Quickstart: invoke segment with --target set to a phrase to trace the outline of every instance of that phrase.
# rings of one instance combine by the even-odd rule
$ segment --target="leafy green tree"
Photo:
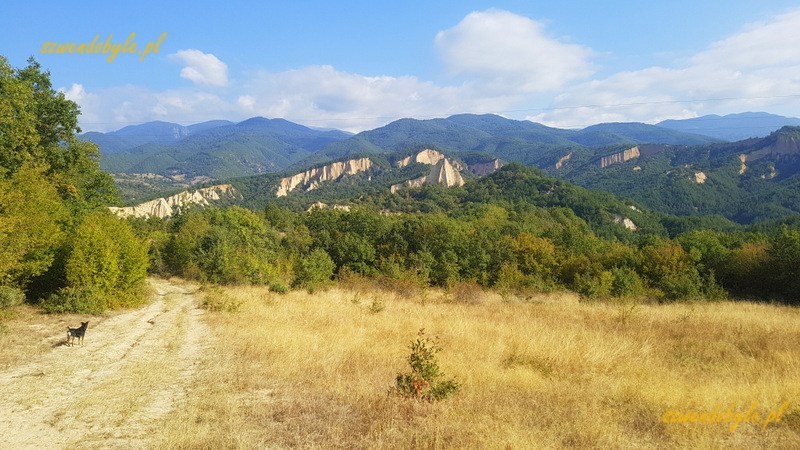
[[[314,249],[309,255],[300,260],[295,273],[295,277],[293,283],[294,287],[301,287],[306,289],[312,293],[329,282],[333,276],[335,268],[335,264],[328,254],[323,249]]]
[[[31,279],[46,272],[55,260],[57,250],[65,236],[62,225],[68,216],[68,211],[58,196],[55,188],[46,178],[41,167],[36,167],[27,163],[22,166],[8,179],[0,179],[0,284],[12,284],[24,288]]]
[[[100,210],[87,215],[77,228],[71,239],[69,253],[66,263],[66,279],[68,287],[84,292],[90,297],[87,301],[91,303],[100,311],[105,309],[132,306],[143,301],[141,288],[144,284],[148,263],[147,248],[138,240],[129,224],[106,211]]]
[[[797,296],[800,291],[800,229],[784,226],[771,238],[768,249],[768,261],[772,284],[776,293],[797,303]]]

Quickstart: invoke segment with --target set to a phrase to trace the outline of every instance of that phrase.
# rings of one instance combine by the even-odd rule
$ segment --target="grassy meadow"
[[[799,448],[800,440],[800,309],[744,302],[657,304],[582,302],[573,294],[551,294],[522,298],[488,293],[468,284],[449,292],[396,287],[384,288],[357,282],[313,294],[297,291],[279,295],[257,287],[214,288],[205,295],[212,310],[205,317],[217,338],[185,405],[166,421],[158,445],[181,448],[264,447],[345,448],[631,448],[635,447],[750,448]],[[388,395],[397,374],[408,370],[409,345],[421,328],[439,339],[438,363],[447,377],[455,378],[462,386],[455,395],[440,402],[428,402]]]

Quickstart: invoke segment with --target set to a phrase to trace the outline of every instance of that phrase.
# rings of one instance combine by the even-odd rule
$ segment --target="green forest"
[[[450,287],[469,282],[504,292],[575,291],[586,299],[623,298],[677,301],[746,298],[797,303],[800,286],[800,232],[797,217],[747,228],[714,216],[686,218],[644,211],[607,193],[584,189],[520,164],[511,164],[485,178],[471,179],[461,188],[428,187],[391,194],[383,188],[362,192],[351,211],[318,209],[307,212],[298,204],[255,201],[223,208],[191,209],[169,220],[119,219],[106,208],[119,201],[112,177],[100,170],[98,149],[93,143],[77,140],[79,107],[52,88],[48,72],[32,59],[25,68],[15,69],[0,57],[0,307],[28,301],[49,311],[95,313],[139,304],[145,300],[147,274],[181,277],[216,284],[244,283],[266,285],[279,293],[295,287],[315,291],[336,280],[345,282],[359,276],[397,285]],[[615,213],[632,218],[640,229],[633,233],[613,220]]]

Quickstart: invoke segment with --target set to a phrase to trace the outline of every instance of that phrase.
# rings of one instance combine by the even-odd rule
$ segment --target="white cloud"
[[[543,23],[505,11],[491,9],[487,11],[470,13],[456,26],[438,33],[435,39],[436,46],[444,62],[453,74],[477,79],[482,87],[496,93],[514,91],[528,93],[550,91],[559,88],[569,81],[586,77],[592,74],[592,66],[589,61],[592,51],[580,45],[565,43],[546,34]]]
[[[654,123],[664,119],[692,117],[712,113],[720,114],[756,110],[768,110],[777,114],[796,115],[798,96],[800,92],[800,48],[796,43],[800,41],[800,8],[775,17],[771,20],[748,25],[742,31],[712,44],[682,64],[676,62],[676,67],[649,67],[634,71],[620,72],[606,78],[577,84],[568,87],[552,101],[551,108],[529,116],[528,119],[562,127],[579,127],[606,121],[638,121]]]
[[[180,77],[190,80],[196,84],[200,85],[219,86],[226,86],[228,83],[228,69],[226,64],[220,60],[215,55],[208,53],[204,53],[198,50],[190,49],[186,50],[181,50],[170,56],[174,59],[178,60],[186,66],[180,72]]]
[[[59,90],[64,93],[66,99],[79,103],[86,96],[86,92],[82,84],[77,83],[73,83],[69,90],[61,89]]]
[[[244,110],[249,111],[253,111],[255,106],[256,101],[253,96],[247,95],[242,95],[238,97],[237,104]]]
[[[242,83],[228,84],[227,66],[213,55],[194,50],[182,50],[172,56],[185,65],[180,75],[194,82],[197,87],[159,91],[129,85],[93,91],[77,83],[62,91],[82,106],[81,128],[106,131],[134,123],[157,119],[187,124],[216,119],[242,120],[252,116],[281,117],[307,125],[357,131],[374,128],[403,117],[429,118],[467,112],[482,113],[497,112],[563,127],[581,127],[599,122],[622,121],[656,122],[663,119],[692,117],[704,114],[762,110],[796,116],[800,87],[800,34],[800,8],[744,28],[740,32],[715,42],[694,56],[667,66],[620,72],[601,79],[583,80],[592,73],[591,49],[548,36],[542,23],[498,9],[471,13],[453,27],[438,33],[434,41],[444,63],[454,77],[450,86],[409,76],[375,76],[341,71],[329,65],[316,65],[278,72],[257,71],[240,75]]]
[[[800,63],[800,48],[797,44],[800,40],[800,8],[775,17],[770,21],[751,24],[739,33],[730,37],[713,43],[707,50],[700,53],[692,59],[694,64],[698,66],[705,66],[722,67],[737,70]]]
[[[258,72],[245,85],[246,97],[253,100],[255,113],[269,117],[282,117],[302,123],[317,126],[335,127],[351,131],[358,131],[382,125],[392,120],[404,117],[429,117],[464,111],[475,107],[483,100],[465,94],[464,88],[443,87],[408,76],[402,77],[380,76],[373,77],[339,71],[331,66],[313,66],[282,72]]]

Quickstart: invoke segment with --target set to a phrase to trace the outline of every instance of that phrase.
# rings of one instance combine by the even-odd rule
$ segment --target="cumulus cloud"
[[[464,88],[444,87],[412,77],[368,76],[340,71],[331,66],[323,65],[278,72],[259,71],[245,85],[248,100],[252,98],[253,112],[270,117],[281,117],[316,126],[336,127],[350,131],[358,131],[382,125],[389,121],[404,117],[428,117],[464,111],[477,106],[482,100],[470,95],[464,95]]]
[[[226,86],[228,83],[228,68],[226,64],[212,54],[192,49],[182,50],[170,55],[172,58],[179,61],[186,66],[180,72],[180,77],[190,80],[196,84],[200,85],[217,86]]]
[[[589,76],[593,72],[589,59],[593,53],[590,49],[581,45],[566,43],[547,34],[543,23],[505,11],[493,10],[469,13],[459,24],[436,35],[435,44],[445,64],[453,74],[474,78],[492,91],[544,92],[560,88],[567,82]]]
[[[60,91],[64,93],[66,99],[79,103],[85,96],[86,92],[82,84],[77,83],[73,83],[69,89],[60,89]]]
[[[626,121],[656,122],[664,119],[693,117],[704,114],[762,110],[796,116],[800,79],[800,29],[800,8],[761,22],[748,25],[739,32],[712,43],[692,57],[662,67],[656,66],[615,73],[607,77],[586,80],[592,73],[592,49],[548,35],[543,23],[504,11],[492,10],[470,13],[458,24],[437,34],[434,41],[443,63],[453,77],[448,84],[436,83],[413,76],[378,76],[340,71],[331,65],[315,65],[278,72],[256,71],[240,75],[241,83],[228,84],[228,67],[215,56],[196,50],[183,50],[171,56],[185,65],[180,76],[196,83],[192,88],[157,91],[131,85],[95,90],[76,83],[63,92],[82,106],[81,126],[85,129],[106,131],[134,123],[157,119],[187,124],[216,119],[242,120],[252,116],[281,117],[306,125],[338,128],[355,132],[377,127],[402,117],[429,118],[467,112],[498,113],[571,129],[601,122]]]
[[[555,97],[547,110],[529,115],[528,119],[554,126],[569,127],[581,127],[595,123],[613,121],[640,121],[653,123],[670,118],[684,118],[713,113],[727,113],[767,109],[776,113],[795,115],[798,95],[800,91],[800,48],[796,44],[800,38],[800,8],[775,17],[770,20],[748,25],[738,33],[715,42],[683,63],[677,62],[674,67],[649,67],[633,71],[620,72],[605,78],[571,85]]]

